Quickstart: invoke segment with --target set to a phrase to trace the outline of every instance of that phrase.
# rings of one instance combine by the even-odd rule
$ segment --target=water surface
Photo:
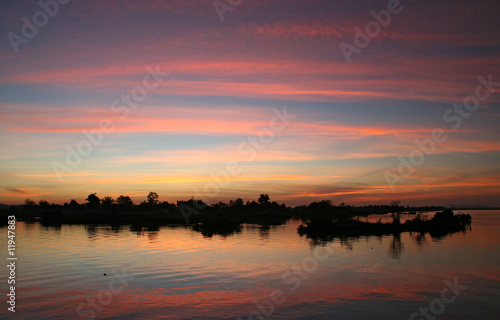
[[[0,317],[10,319],[83,319],[93,316],[98,319],[239,319],[385,319],[407,319],[420,308],[440,307],[441,292],[446,288],[445,280],[466,286],[452,302],[443,304],[438,319],[500,319],[500,211],[466,211],[473,216],[472,230],[439,239],[407,233],[400,236],[366,237],[316,243],[299,235],[296,230],[300,222],[291,220],[285,225],[266,229],[250,225],[244,226],[241,232],[227,237],[215,236],[208,238],[186,227],[163,227],[158,231],[130,231],[129,227],[90,226],[80,225],[44,226],[39,223],[17,222],[17,304],[15,316],[6,310],[8,306],[4,301]],[[7,267],[2,272],[2,292],[6,292]],[[5,249],[7,228],[0,228]],[[1,250],[1,259],[6,262],[6,250]],[[446,296],[450,299],[455,295],[448,291]]]

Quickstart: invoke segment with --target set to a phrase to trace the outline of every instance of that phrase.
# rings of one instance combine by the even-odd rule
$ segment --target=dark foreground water
[[[209,238],[187,228],[164,227],[157,231],[130,231],[129,227],[114,228],[102,226],[66,225],[54,227],[18,222],[16,230],[16,313],[7,311],[9,267],[1,268],[2,304],[0,318],[15,319],[190,319],[432,319],[500,319],[500,211],[468,211],[473,217],[472,230],[438,239],[403,233],[400,238],[391,236],[362,238],[315,244],[297,234],[298,221],[290,221],[287,225],[263,229],[253,226],[245,226],[241,233],[226,237],[216,236]],[[7,228],[0,228],[2,243],[0,258],[7,265]]]

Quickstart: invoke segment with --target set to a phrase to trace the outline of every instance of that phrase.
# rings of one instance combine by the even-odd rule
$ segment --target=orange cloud
[[[54,192],[52,191],[44,191],[38,188],[24,187],[20,187],[22,188],[6,188],[7,191],[2,193],[2,196],[7,198],[24,199],[31,197],[36,197],[44,195],[52,194]]]

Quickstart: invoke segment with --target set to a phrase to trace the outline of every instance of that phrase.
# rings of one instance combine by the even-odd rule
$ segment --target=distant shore
[[[176,201],[178,203],[159,202],[157,193],[151,192],[146,201],[135,205],[129,197],[122,196],[115,200],[109,197],[99,199],[95,193],[88,196],[86,204],[79,204],[74,200],[63,205],[49,204],[45,201],[41,201],[37,204],[27,198],[25,205],[15,206],[0,206],[0,214],[6,218],[1,220],[2,225],[7,221],[6,216],[14,214],[17,220],[30,222],[37,221],[47,225],[68,224],[87,224],[130,225],[132,230],[156,230],[163,225],[187,225],[207,236],[216,234],[227,235],[240,231],[242,224],[255,224],[263,226],[280,225],[292,218],[299,219],[305,223],[298,228],[299,234],[311,237],[327,234],[340,237],[393,234],[404,232],[417,232],[437,235],[466,230],[471,224],[471,216],[464,214],[456,214],[449,208],[434,206],[417,207],[401,206],[396,202],[390,205],[376,205],[354,206],[343,204],[333,205],[331,201],[326,200],[305,205],[290,207],[270,201],[268,194],[262,194],[257,201],[244,201],[240,198],[231,201],[208,205],[199,200]],[[366,217],[373,214],[380,215],[391,214],[392,223],[377,223],[359,221],[359,217]],[[400,223],[401,214],[415,215],[415,218]],[[438,212],[433,218],[429,219],[420,213]],[[455,209],[458,210],[492,210],[492,208],[479,208]]]

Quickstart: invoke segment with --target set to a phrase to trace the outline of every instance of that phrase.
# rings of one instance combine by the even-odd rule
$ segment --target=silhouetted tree
[[[112,197],[108,196],[105,196],[101,201],[101,207],[104,209],[109,209],[115,202],[115,201]]]
[[[163,210],[163,211],[167,213],[172,212],[174,212],[176,208],[177,208],[175,204],[165,201],[161,203],[160,206]]]
[[[224,209],[228,207],[228,204],[225,203],[220,201],[220,202],[211,205],[212,208],[218,210]]]
[[[244,205],[244,203],[242,199],[240,198],[235,199],[237,200],[230,200],[229,205],[229,206],[234,207],[232,206],[237,207],[243,207]]]
[[[451,209],[447,209],[441,212],[437,212],[434,217],[435,220],[438,221],[449,220],[453,219],[454,215],[453,211]]]
[[[322,200],[319,204],[323,207],[331,207],[332,205],[332,201],[330,200]]]
[[[77,208],[81,206],[73,199],[72,199],[69,204],[69,207],[72,208]]]
[[[128,196],[124,196],[122,195],[118,197],[116,201],[122,210],[127,210],[132,208],[133,207],[133,203],[132,199]]]
[[[394,224],[399,224],[400,222],[400,216],[398,213],[400,208],[399,207],[401,200],[395,200],[390,202],[390,205],[393,221]]]
[[[86,200],[88,202],[87,205],[89,207],[94,209],[99,208],[100,204],[100,198],[95,194],[97,193],[92,193],[94,194],[89,194]]]
[[[149,205],[154,206],[158,205],[159,201],[159,197],[157,193],[155,192],[150,192],[147,197],[147,201]]]
[[[261,205],[269,203],[270,199],[269,195],[267,194],[261,194],[258,200],[259,204],[261,204]]]
[[[50,204],[46,201],[44,200],[40,200],[39,202],[39,206],[42,208],[46,208],[50,207]]]
[[[32,207],[36,205],[36,203],[30,199],[28,197],[25,201],[25,206],[28,207]]]

